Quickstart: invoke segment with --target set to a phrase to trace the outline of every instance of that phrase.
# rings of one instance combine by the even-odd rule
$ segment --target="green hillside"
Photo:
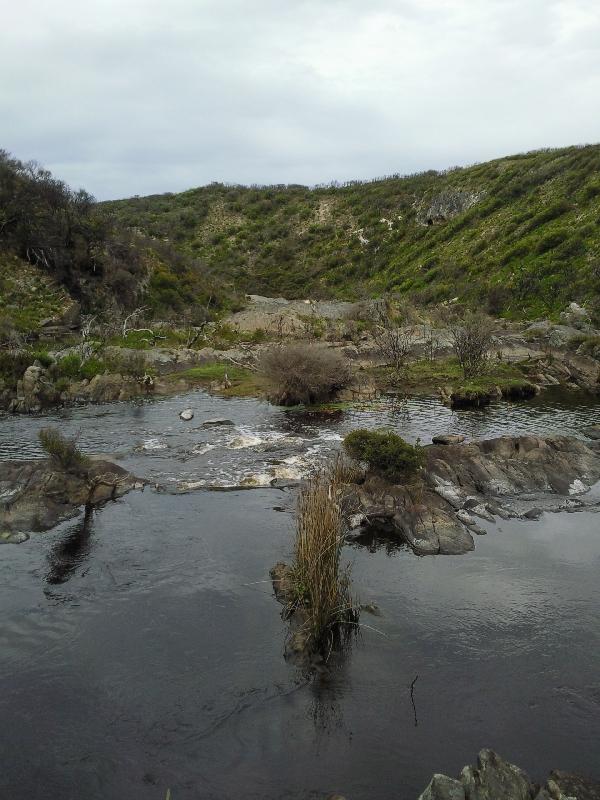
[[[316,188],[297,186],[244,187],[215,184],[179,193],[115,201],[105,204],[125,225],[172,244],[182,253],[201,259],[219,279],[238,291],[297,297],[308,295],[349,299],[386,292],[401,293],[417,303],[435,303],[456,297],[495,313],[513,317],[555,314],[572,299],[600,309],[600,145],[531,152],[465,168]]]

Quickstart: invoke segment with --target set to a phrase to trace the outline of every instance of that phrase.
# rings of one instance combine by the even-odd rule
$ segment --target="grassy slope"
[[[205,259],[222,281],[242,291],[300,297],[309,294],[349,299],[389,291],[402,293],[421,303],[437,302],[459,296],[475,305],[484,304],[493,312],[516,317],[558,312],[569,300],[592,301],[600,292],[600,144],[518,155],[462,169],[391,178],[344,186],[310,189],[300,186],[249,188],[215,184],[181,193],[115,201],[108,204],[127,225],[140,228],[152,236],[169,239],[178,249]],[[444,223],[427,226],[418,221],[434,197],[448,191],[465,191],[483,195],[473,207]]]
[[[10,254],[0,252],[0,313],[3,318],[7,318],[19,331],[25,332],[36,328],[42,320],[57,318],[70,307],[72,301],[65,289],[56,283],[43,271]]]

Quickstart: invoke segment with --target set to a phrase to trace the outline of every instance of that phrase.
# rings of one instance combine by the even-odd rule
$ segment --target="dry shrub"
[[[259,362],[259,372],[266,378],[269,399],[279,405],[289,406],[301,404],[311,405],[329,400],[341,389],[349,385],[352,379],[352,372],[350,366],[340,354],[321,344],[302,342],[293,342],[269,348],[262,356]]]
[[[465,378],[471,378],[482,374],[488,365],[493,337],[490,321],[483,314],[469,313],[463,319],[461,323],[451,328],[451,333],[453,348],[463,372]]]
[[[293,574],[296,597],[296,604],[302,605],[307,614],[307,625],[309,629],[309,646],[313,649],[329,646],[344,639],[358,620],[358,609],[354,606],[350,593],[349,569],[340,570],[340,556],[344,541],[341,502],[345,476],[341,460],[337,459],[328,467],[314,475],[300,490],[297,509],[297,525]]]

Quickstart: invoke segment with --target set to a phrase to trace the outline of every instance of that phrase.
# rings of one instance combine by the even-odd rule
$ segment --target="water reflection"
[[[91,506],[86,508],[83,519],[79,521],[53,546],[48,555],[50,568],[45,577],[47,582],[52,585],[58,585],[66,583],[78,568],[89,556],[92,548],[93,510]]]

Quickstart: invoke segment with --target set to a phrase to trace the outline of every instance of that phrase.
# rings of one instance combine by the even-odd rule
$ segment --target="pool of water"
[[[291,554],[294,489],[262,488],[211,493],[205,486],[231,487],[251,478],[257,483],[305,474],[354,427],[389,425],[412,441],[440,432],[461,432],[476,438],[519,432],[579,434],[582,427],[600,421],[600,406],[577,395],[546,395],[528,404],[497,404],[485,410],[452,412],[433,400],[386,401],[381,407],[316,415],[288,412],[251,400],[224,400],[197,393],[155,402],[74,409],[41,418],[0,418],[0,459],[37,456],[37,429],[51,423],[78,437],[83,450],[109,453],[130,469],[173,491],[139,491],[19,545],[0,547],[0,741],[1,745],[0,798],[164,799],[168,787],[174,800],[198,798],[305,798],[339,790],[354,800],[394,796],[414,800],[436,770],[456,774],[484,746],[492,747],[540,779],[553,767],[599,776],[600,706],[600,516],[591,512],[546,515],[538,522],[484,523],[488,532],[468,555],[417,558],[402,547],[347,547],[345,557],[352,563],[354,588],[362,603],[377,603],[381,616],[362,615],[363,627],[347,653],[329,672],[311,677],[282,659],[286,630],[268,582],[268,567]],[[218,415],[231,419],[234,426],[204,429],[201,421]],[[177,415],[184,406],[194,409],[194,421],[184,424]]]

